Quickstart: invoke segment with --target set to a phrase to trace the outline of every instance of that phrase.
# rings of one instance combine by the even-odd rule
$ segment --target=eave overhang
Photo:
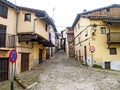
[[[15,9],[18,9],[17,6],[10,2],[6,0],[0,0],[0,3],[3,3],[5,5]]]
[[[26,7],[16,6],[21,10],[23,10],[35,13],[35,16],[46,22],[48,25],[52,25],[54,29],[55,32],[57,32],[56,26],[55,26],[54,22],[51,17],[50,18],[46,11],[42,10],[35,9]]]
[[[72,25],[73,30],[75,26],[78,22],[80,18],[80,17],[84,17],[84,15],[88,15],[92,13],[93,12],[105,10],[109,11],[111,7],[112,9],[113,7],[116,8],[120,8],[120,5],[118,4],[112,4],[112,5],[105,7],[100,8],[89,11],[77,14],[77,15]],[[107,15],[106,16],[102,16],[102,18],[100,15],[98,16],[89,16],[84,18],[97,19],[98,19],[98,17],[100,16],[99,20],[101,18],[101,19],[105,19]]]

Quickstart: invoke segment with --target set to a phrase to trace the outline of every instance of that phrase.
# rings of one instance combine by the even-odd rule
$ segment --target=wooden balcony
[[[19,34],[18,37],[18,42],[39,42],[37,43],[44,45],[42,46],[50,47],[54,47],[54,46],[51,41],[52,40],[46,40],[46,39],[42,37],[37,34]]]
[[[111,33],[107,33],[107,44],[120,44],[120,32],[109,32]]]
[[[2,49],[9,48],[15,48],[15,35],[8,34],[4,33],[0,33],[0,49],[4,48]]]

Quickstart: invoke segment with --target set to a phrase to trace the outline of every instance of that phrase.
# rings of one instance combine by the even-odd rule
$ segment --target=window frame
[[[31,21],[31,13],[25,13],[24,20],[25,21]],[[29,19],[28,17],[29,14]]]
[[[85,30],[84,34],[86,38],[88,35],[88,30]]]
[[[5,47],[6,45],[6,28],[7,26],[0,24],[0,47]]]
[[[82,42],[80,40],[80,35],[78,38],[78,43]]]
[[[110,55],[117,55],[117,49],[115,48],[110,48],[109,51],[110,51]],[[113,50],[114,50],[114,51],[113,52]]]
[[[7,18],[8,16],[8,7],[4,5],[0,4],[0,16],[4,18]]]
[[[80,28],[80,24],[78,22],[78,31]]]
[[[106,34],[106,27],[100,27],[100,30],[101,34]]]

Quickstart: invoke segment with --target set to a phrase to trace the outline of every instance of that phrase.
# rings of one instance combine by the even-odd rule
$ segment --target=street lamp
[[[95,35],[95,33],[97,30],[97,26],[94,22],[93,27],[94,32],[91,34]]]

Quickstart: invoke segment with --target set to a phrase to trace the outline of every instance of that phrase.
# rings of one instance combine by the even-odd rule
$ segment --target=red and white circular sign
[[[95,47],[94,46],[90,46],[90,51],[93,52],[95,51]]]
[[[14,63],[15,62],[16,62],[18,55],[17,56],[17,51],[14,49],[12,49],[9,54],[9,58],[10,62]]]

